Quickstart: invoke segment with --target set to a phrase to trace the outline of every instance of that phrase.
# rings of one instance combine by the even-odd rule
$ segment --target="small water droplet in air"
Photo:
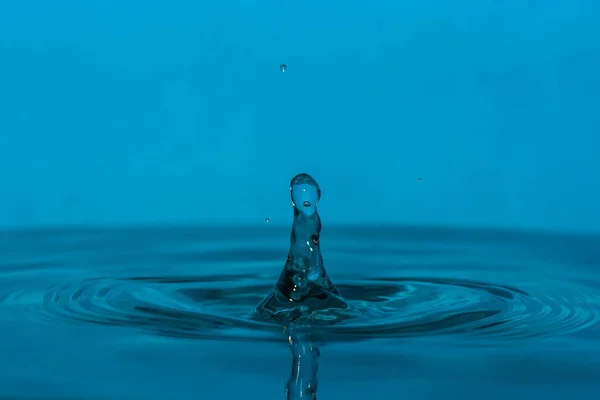
[[[281,72],[286,72],[287,68],[286,64],[282,64],[280,67]]]
[[[419,181],[417,182],[421,182],[421,178],[416,179]]]
[[[269,218],[265,218],[265,223],[269,223],[270,219],[269,221]]]

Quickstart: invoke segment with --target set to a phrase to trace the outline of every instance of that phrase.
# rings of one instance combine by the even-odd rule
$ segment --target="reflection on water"
[[[310,333],[304,332],[298,332],[294,329],[297,327],[293,325],[288,329],[288,340],[292,355],[292,362],[291,375],[286,384],[286,396],[287,400],[316,399],[319,361],[320,351],[315,345],[310,337]]]
[[[0,233],[0,398],[106,398],[117,399],[212,398],[282,398],[281,380],[289,376],[290,348],[293,361],[291,377],[286,386],[289,399],[314,390],[320,348],[319,398],[387,399],[392,390],[405,396],[416,392],[423,399],[450,398],[469,399],[544,396],[548,398],[583,398],[598,391],[600,379],[600,250],[598,238],[506,232],[418,228],[325,227],[321,245],[329,274],[349,308],[332,312],[314,313],[306,325],[282,327],[278,321],[251,312],[273,288],[289,250],[288,229],[263,225],[256,228],[164,228],[117,230],[50,230]]]

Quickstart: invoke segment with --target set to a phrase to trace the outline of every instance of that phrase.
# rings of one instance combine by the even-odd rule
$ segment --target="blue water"
[[[254,227],[168,227],[115,229],[41,230],[7,232],[0,234],[0,397],[4,399],[166,399],[285,399],[285,383],[293,371],[288,333],[274,321],[253,320],[252,311],[273,288],[289,251],[289,230],[266,224]],[[332,323],[314,323],[309,344],[319,350],[318,399],[379,399],[402,398],[498,399],[538,397],[548,399],[594,398],[600,389],[600,237],[503,231],[391,226],[323,226],[322,249],[327,272],[351,307],[354,316]]]
[[[305,399],[315,391],[320,399],[595,399],[600,391],[600,157],[600,45],[599,0],[449,0],[315,1],[76,0],[46,1],[4,0],[0,2],[0,399],[236,399]],[[312,173],[323,187],[323,224],[298,224],[299,241],[290,240],[288,178],[301,171]],[[300,282],[300,300],[287,307],[279,294]],[[289,254],[320,249],[306,269]],[[283,273],[292,264],[299,274],[288,280]]]

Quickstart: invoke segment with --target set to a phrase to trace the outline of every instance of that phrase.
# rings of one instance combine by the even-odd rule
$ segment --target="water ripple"
[[[578,288],[562,287],[524,290],[518,288],[465,280],[419,277],[383,278],[342,283],[337,286],[352,306],[350,310],[333,318],[325,314],[315,316],[312,331],[326,341],[348,341],[381,338],[397,338],[453,335],[473,340],[478,338],[501,341],[568,334],[588,328],[600,321],[600,295]],[[155,335],[195,339],[240,340],[281,340],[281,327],[269,320],[258,320],[249,312],[272,287],[272,280],[259,280],[250,275],[227,276],[95,278],[50,286],[43,294],[42,301],[33,308],[35,318],[136,328]],[[21,302],[27,294],[15,292],[0,298],[4,304]]]
[[[326,264],[338,289],[351,306],[347,311],[314,314],[309,322],[315,335],[327,341],[348,341],[387,338],[443,337],[459,340],[511,343],[516,340],[569,334],[590,328],[600,322],[600,294],[582,277],[597,276],[597,238],[536,236],[446,231],[365,229],[345,230],[331,230],[331,247],[325,252]],[[270,267],[274,273],[279,272],[287,250],[285,239],[281,247],[273,244],[279,236],[285,238],[285,231],[271,231],[259,235],[243,230],[189,230],[100,231],[42,234],[0,234],[0,312],[8,312],[14,308],[20,323],[44,321],[51,323],[94,324],[134,329],[161,336],[195,339],[281,341],[282,327],[271,320],[258,319],[251,311],[272,289],[277,276],[263,278],[258,275]],[[340,280],[329,266],[352,273],[368,270],[379,275],[393,275],[402,269],[401,263],[410,263],[412,271],[444,271],[444,276],[452,276],[454,271],[477,271],[480,276],[492,271],[504,281],[517,282],[503,277],[511,271],[521,273],[519,281],[534,283],[506,285],[471,280],[417,276]],[[585,284],[536,282],[540,266],[558,264],[580,268],[582,275],[572,275]],[[250,273],[195,276],[184,276],[191,271],[227,271],[230,265]],[[565,261],[570,247],[589,250],[586,257],[581,250],[572,262]],[[147,276],[149,270],[178,272],[168,276]],[[520,257],[518,269],[509,267],[517,262],[511,257]]]

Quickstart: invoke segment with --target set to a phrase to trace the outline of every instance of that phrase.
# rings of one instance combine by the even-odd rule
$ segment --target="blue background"
[[[395,223],[518,228],[573,231],[600,231],[599,144],[600,110],[600,2],[592,0],[501,0],[259,1],[242,0],[182,1],[45,1],[1,0],[0,5],[0,227],[9,228],[48,225],[117,225],[170,223],[262,223],[267,216],[276,224],[288,224],[292,218],[287,183],[298,172],[309,172],[322,184],[321,214],[325,223]],[[285,74],[278,70],[283,62],[289,67]]]

